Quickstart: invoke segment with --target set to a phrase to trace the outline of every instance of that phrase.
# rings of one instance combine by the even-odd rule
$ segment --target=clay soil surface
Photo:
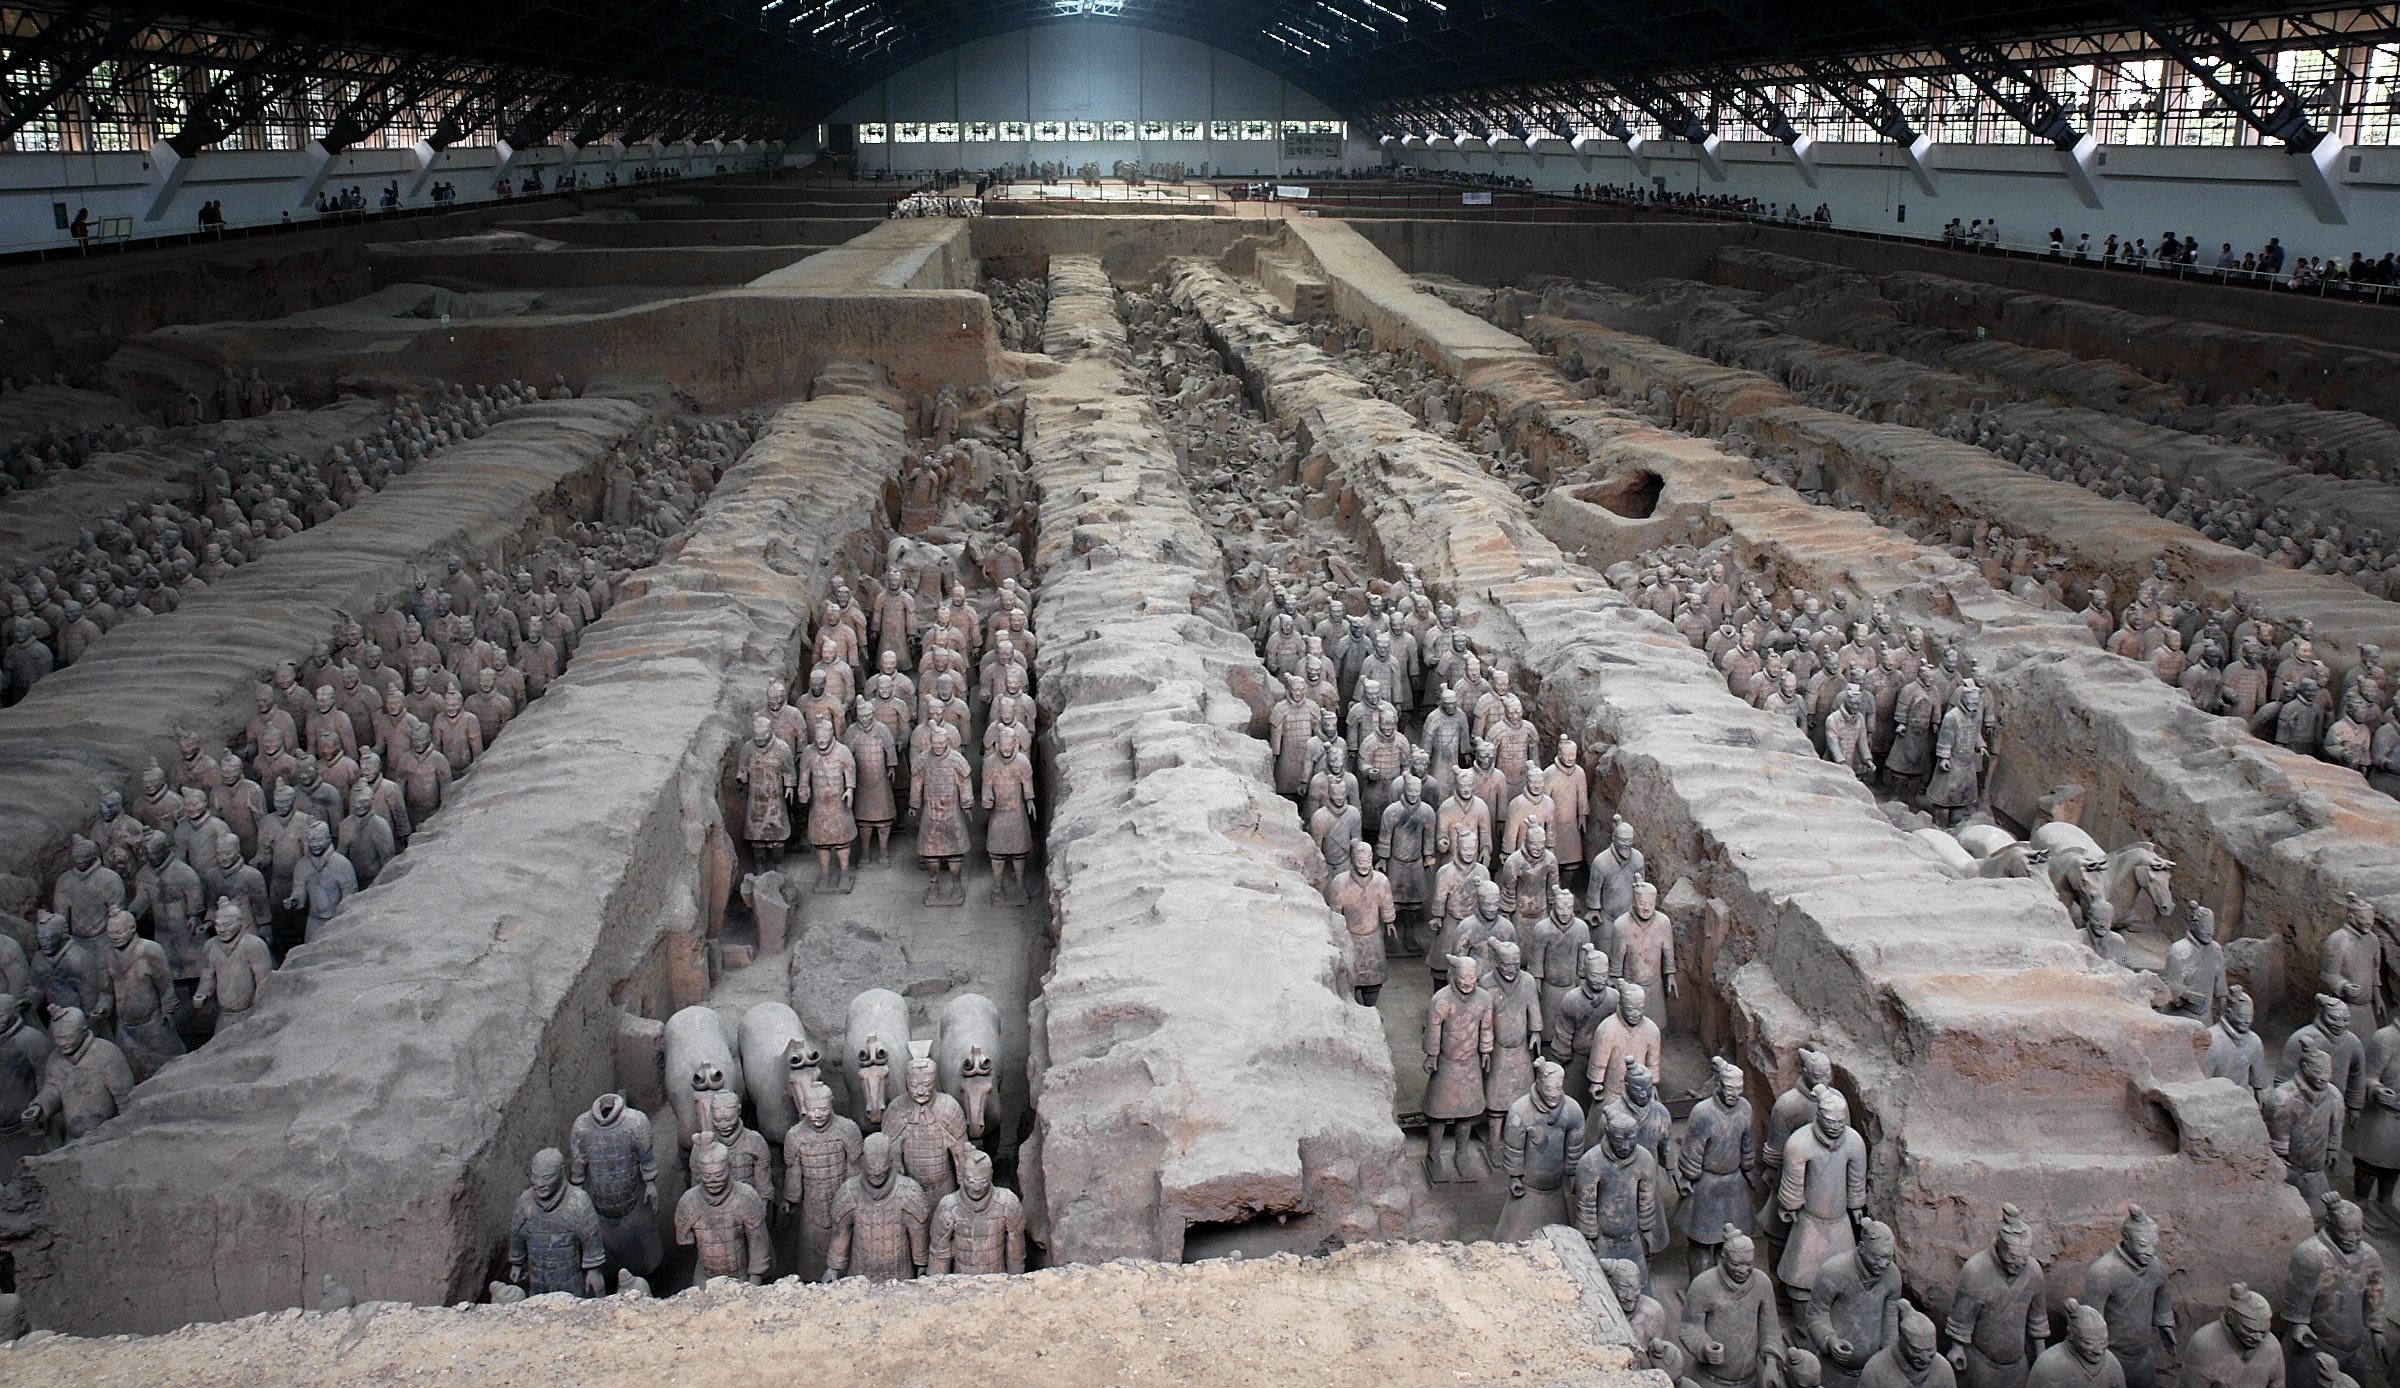
[[[947,1278],[900,1285],[782,1283],[758,1290],[722,1284],[663,1301],[539,1299],[513,1307],[417,1308],[388,1305],[325,1313],[290,1312],[185,1328],[164,1336],[96,1341],[51,1337],[0,1348],[0,1381],[74,1383],[79,1388],[420,1384],[743,1385],[803,1379],[822,1388],[981,1385],[1309,1385],[1630,1384],[1629,1352],[1583,1300],[1579,1284],[1547,1242],[1518,1245],[1369,1244],[1316,1260],[1290,1256],[1176,1266],[1130,1262],[1052,1270],[1015,1278]]]

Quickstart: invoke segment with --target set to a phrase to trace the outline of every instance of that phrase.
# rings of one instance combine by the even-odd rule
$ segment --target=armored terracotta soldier
[[[604,1266],[612,1271],[646,1278],[664,1256],[656,1218],[656,1167],[649,1119],[619,1094],[600,1095],[588,1111],[577,1115],[570,1129],[570,1179],[590,1197],[607,1257]]]
[[[2285,1042],[2278,1071],[2278,1081],[2290,1080],[2296,1072],[2302,1047],[2313,1043],[2325,1051],[2331,1063],[2330,1074],[2332,1085],[2341,1093],[2346,1123],[2355,1123],[2363,1109],[2365,1097],[2364,1045],[2351,1026],[2350,1005],[2340,997],[2318,994],[2315,1014],[2311,1021],[2296,1029]]]
[[[2033,1257],[2031,1229],[2015,1206],[2003,1204],[1994,1244],[1971,1255],[1961,1267],[1944,1328],[1951,1342],[1949,1360],[1966,1388],[2024,1388],[2032,1360],[2048,1344],[2050,1333],[2044,1272]]]
[[[841,742],[850,751],[857,778],[852,810],[859,832],[858,852],[861,862],[889,863],[889,836],[896,816],[895,783],[897,744],[890,729],[875,716],[873,699],[862,696],[856,702],[857,715],[843,732]]]
[[[15,993],[0,992],[0,1178],[14,1182],[20,1160],[50,1150],[51,1143],[46,1124],[28,1121],[26,1113],[39,1093],[53,1047],[46,1033],[26,1023]]]
[[[305,940],[315,939],[348,898],[356,895],[360,889],[354,870],[347,858],[333,848],[331,831],[325,822],[311,819],[305,830],[305,854],[294,870],[292,890],[284,905],[305,915]]]
[[[1758,1157],[1751,1106],[1745,1095],[1743,1071],[1731,1061],[1713,1057],[1713,1094],[1693,1106],[1677,1151],[1673,1179],[1681,1198],[1675,1221],[1688,1240],[1689,1275],[1694,1278],[1715,1262],[1725,1231],[1747,1232],[1752,1225]]]
[[[733,1179],[748,1186],[764,1199],[773,1191],[771,1151],[760,1133],[742,1123],[742,1098],[734,1090],[714,1090],[697,1094],[704,1131],[694,1134],[693,1146],[710,1139],[725,1149]]]
[[[788,1219],[797,1211],[798,1274],[810,1281],[822,1276],[832,1232],[835,1197],[857,1168],[864,1147],[858,1124],[835,1112],[831,1090],[813,1080],[799,1083],[798,1121],[788,1129],[783,1142],[784,1183],[778,1205]]]
[[[812,730],[817,721],[826,721],[839,727],[847,700],[845,695],[831,687],[833,666],[821,663],[810,672],[808,689],[793,705],[804,730]],[[806,742],[793,744],[795,751]]]
[[[454,772],[445,755],[432,745],[432,730],[424,722],[411,720],[406,726],[408,745],[391,761],[389,769],[401,787],[412,826],[419,826],[440,807],[447,795]]]
[[[370,886],[397,852],[392,830],[387,821],[377,812],[373,789],[364,785],[354,785],[351,790],[350,811],[337,828],[337,849],[348,860],[361,887]]]
[[[1586,900],[1594,919],[1605,924],[1611,923],[1631,908],[1634,883],[1644,878],[1645,858],[1635,845],[1633,828],[1619,817],[1613,822],[1610,843],[1592,862]]]
[[[1447,981],[1447,957],[1458,950],[1464,921],[1478,914],[1486,886],[1492,887],[1492,911],[1498,913],[1498,893],[1483,862],[1479,833],[1472,823],[1463,823],[1441,832],[1449,857],[1435,872],[1429,906],[1431,943],[1427,951],[1427,965],[1437,985]]]
[[[249,930],[250,919],[247,909],[237,900],[226,898],[217,902],[214,935],[204,946],[202,968],[194,997],[194,1007],[204,1009],[215,1004],[214,1030],[220,1031],[255,1007],[259,994],[274,966],[266,944]]]
[[[2196,1388],[2285,1388],[2285,1348],[2272,1337],[2272,1309],[2266,1297],[2239,1281],[2231,1286],[2223,1313],[2196,1330],[2183,1363],[2183,1379]]]
[[[439,714],[431,721],[434,744],[449,762],[454,776],[464,774],[483,753],[484,738],[480,725],[472,714],[465,712],[463,696],[454,688],[442,694]]]
[[[149,920],[152,936],[163,952],[171,979],[184,984],[197,977],[206,929],[206,899],[201,878],[193,866],[176,856],[174,844],[165,834],[151,833],[143,845],[144,864],[136,879],[134,896],[129,908],[135,917]],[[212,853],[219,845],[213,841],[208,846]]]
[[[97,816],[85,836],[99,848],[99,862],[117,868],[121,877],[136,861],[142,836],[151,829],[143,820],[126,812],[121,793],[112,789],[103,792],[99,799]],[[62,875],[55,891],[68,885],[69,877]]]
[[[2106,1345],[2123,1371],[2124,1388],[2155,1388],[2157,1380],[2156,1347],[2162,1343],[2171,1350],[2177,1344],[2176,1305],[2167,1270],[2159,1255],[2159,1226],[2138,1205],[2128,1209],[2119,1241],[2097,1257],[2085,1272],[2082,1300],[2105,1320]]]
[[[911,1042],[912,1055],[907,1065],[904,1092],[889,1103],[882,1114],[881,1131],[889,1139],[906,1175],[919,1187],[927,1200],[938,1200],[956,1188],[958,1167],[969,1150],[964,1110],[956,1098],[937,1089],[936,1065],[930,1054],[931,1042]]]
[[[1325,902],[1342,920],[1349,947],[1349,959],[1355,998],[1362,1006],[1373,1007],[1387,976],[1386,937],[1394,928],[1396,910],[1391,886],[1384,873],[1375,870],[1373,851],[1366,842],[1352,842],[1348,870],[1328,878],[1323,891]]]
[[[1896,1341],[1887,1345],[1869,1360],[1860,1380],[1862,1388],[1955,1388],[1955,1371],[1939,1349],[1935,1322],[1910,1306],[1900,1313]]]
[[[857,767],[850,749],[835,740],[835,723],[819,717],[812,724],[810,742],[799,752],[795,782],[801,802],[808,806],[807,835],[818,861],[817,891],[850,891],[854,885],[851,862],[852,847],[857,839],[857,825],[852,812],[856,791]]]
[[[985,1275],[1023,1272],[1025,1268],[1025,1221],[1021,1203],[1016,1195],[993,1184],[990,1156],[971,1150],[960,1170],[960,1187],[939,1200],[928,1224],[928,1273],[933,1274]]]
[[[2285,1163],[2287,1183],[2300,1192],[2312,1210],[2322,1210],[2331,1193],[2331,1178],[2343,1146],[2346,1122],[2341,1092],[2333,1082],[2333,1056],[2321,1042],[2303,1031],[2294,1074],[2271,1092],[2265,1107],[2271,1150]]]
[[[1647,993],[1640,985],[1625,980],[1616,984],[1617,1010],[1599,1022],[1595,1030],[1587,1078],[1596,1099],[1618,1100],[1624,1095],[1626,1063],[1638,1061],[1655,1074],[1660,1072],[1662,1041],[1657,1024],[1645,1016]]]
[[[201,872],[203,901],[212,903],[229,898],[241,904],[247,922],[263,922],[270,919],[270,900],[264,875],[252,864],[242,860],[238,844],[228,835],[217,844],[215,864]],[[212,906],[200,925],[206,929],[214,921]]]
[[[230,751],[220,757],[218,786],[210,792],[210,810],[237,835],[245,861],[256,852],[259,823],[266,813],[266,800],[260,784],[246,777],[240,758]]]
[[[2387,1335],[2383,1313],[2384,1292],[2380,1252],[2365,1239],[2363,1215],[2354,1203],[2336,1198],[2326,1203],[2323,1225],[2295,1247],[2290,1257],[2279,1310],[2285,1327],[2287,1381],[2295,1388],[2319,1388],[2318,1353],[2331,1355],[2343,1373],[2361,1380],[2388,1360]]]
[[[515,710],[507,696],[500,687],[497,671],[488,667],[477,670],[472,691],[463,698],[462,709],[471,718],[483,742],[487,744],[496,738],[515,714]]]
[[[1990,750],[1986,741],[1980,690],[1971,680],[1961,684],[1952,707],[1943,716],[1935,739],[1933,771],[1924,794],[1939,825],[1948,827],[1982,806],[1984,769]]]
[[[2236,985],[2225,990],[2225,1007],[2216,1022],[2208,1024],[2208,1055],[2200,1065],[2213,1081],[2232,1081],[2247,1089],[2263,1106],[2276,1074],[2266,1065],[2266,1044],[2251,1027],[2251,1002],[2248,989]]]
[[[1036,790],[1030,759],[1021,753],[1015,731],[1004,728],[993,751],[985,759],[981,806],[988,813],[984,834],[995,882],[994,892],[1001,900],[1021,905],[1026,904],[1025,864],[1033,845],[1033,823],[1036,812]]]
[[[604,1271],[608,1258],[598,1215],[587,1192],[567,1182],[565,1157],[555,1148],[543,1148],[529,1162],[529,1186],[520,1194],[512,1216],[509,1243],[509,1281],[522,1286],[528,1295],[561,1293],[594,1298],[606,1294]]]
[[[1647,1289],[1648,1258],[1664,1250],[1668,1238],[1660,1176],[1654,1154],[1639,1142],[1636,1119],[1620,1107],[1611,1105],[1601,1109],[1602,1137],[1587,1149],[1574,1171],[1576,1226],[1600,1257],[1625,1259],[1642,1268]]]
[[[1639,880],[1634,887],[1631,908],[1612,923],[1607,947],[1619,978],[1640,984],[1648,994],[1673,1000],[1677,995],[1672,921],[1658,906],[1658,888],[1653,884]]]
[[[112,912],[107,929],[107,963],[114,1001],[114,1037],[139,1083],[186,1050],[177,1028],[178,999],[166,957],[159,943],[138,937],[135,916],[125,911]]]
[[[1535,922],[1525,943],[1527,969],[1537,977],[1542,1012],[1548,1024],[1545,1050],[1555,1058],[1565,1055],[1566,1048],[1558,1045],[1557,1019],[1563,998],[1578,986],[1578,970],[1583,949],[1592,943],[1589,925],[1576,915],[1576,897],[1563,885],[1551,891],[1548,912]]]
[[[1856,1245],[1848,1252],[1830,1257],[1819,1269],[1811,1297],[1800,1306],[1802,1326],[1822,1362],[1824,1382],[1832,1388],[1855,1388],[1869,1360],[1886,1346],[1898,1342],[1898,1319],[1904,1303],[1896,1247],[1891,1229],[1877,1220],[1862,1220]]]
[[[114,994],[103,941],[87,940],[72,933],[63,917],[43,912],[36,921],[37,954],[30,962],[37,998],[33,1009],[36,1016],[70,1007],[80,1009],[97,1027],[113,1026]]]
[[[793,750],[774,736],[769,717],[764,713],[753,715],[750,740],[740,749],[735,782],[745,788],[744,836],[756,860],[767,866],[780,865],[791,833],[787,801],[796,786],[797,770]]]
[[[1511,918],[1520,937],[1531,937],[1535,922],[1547,914],[1550,893],[1559,886],[1558,862],[1548,848],[1546,827],[1539,821],[1525,824],[1521,842],[1515,850],[1506,854],[1494,876],[1502,894],[1502,908]]]
[[[1604,1259],[1600,1265],[1611,1292],[1632,1333],[1635,1368],[1655,1368],[1680,1381],[1688,1359],[1673,1338],[1673,1326],[1661,1301],[1643,1291],[1640,1267],[1623,1259]]]
[[[964,905],[963,864],[969,845],[965,814],[974,801],[972,772],[955,749],[950,726],[936,722],[930,729],[926,755],[913,770],[910,804],[919,821],[917,850],[932,879],[924,904],[935,906]]]
[[[1693,1280],[1684,1298],[1677,1338],[1690,1363],[1689,1381],[1699,1388],[1759,1388],[1771,1373],[1779,1379],[1785,1342],[1772,1279],[1756,1265],[1756,1249],[1750,1236],[1728,1229],[1721,1238],[1718,1262]]]
[[[1551,1060],[1534,1060],[1530,1087],[1512,1103],[1502,1124],[1499,1164],[1509,1189],[1492,1239],[1502,1243],[1534,1238],[1545,1226],[1567,1222],[1566,1180],[1582,1158],[1585,1144],[1585,1120],[1582,1108],[1565,1094],[1565,1070]]]
[[[1307,829],[1326,865],[1329,879],[1347,870],[1353,846],[1368,847],[1371,861],[1373,844],[1364,837],[1360,809],[1353,801],[1347,779],[1334,779],[1325,784],[1326,799],[1308,816]]]
[[[1486,989],[1493,997],[1493,1046],[1486,1074],[1487,1137],[1492,1164],[1498,1164],[1502,1125],[1511,1106],[1527,1092],[1532,1080],[1532,1066],[1542,1044],[1543,1026],[1537,982],[1521,968],[1519,946],[1513,941],[1494,941],[1487,949],[1492,964]]]
[[[1619,1004],[1618,990],[1609,982],[1610,962],[1603,950],[1586,945],[1579,961],[1579,985],[1563,997],[1552,1036],[1545,1044],[1548,1054],[1566,1057],[1569,1077],[1569,1093],[1589,1110],[1594,1098],[1590,1086],[1591,1066],[1599,1028],[1616,1014]]]
[[[1866,1206],[1867,1151],[1862,1137],[1850,1126],[1847,1100],[1828,1083],[1813,1093],[1813,1120],[1786,1139],[1776,1199],[1779,1220],[1791,1228],[1777,1272],[1795,1304],[1806,1301],[1823,1261],[1855,1246],[1855,1227]]]
[[[1459,925],[1454,953],[1478,958],[1481,976],[1487,982],[1495,966],[1493,947],[1500,942],[1517,943],[1514,922],[1500,910],[1500,888],[1492,882],[1477,884],[1475,910]]]
[[[2168,988],[2169,1000],[2163,1010],[2169,1015],[2187,1017],[2206,1025],[2214,1021],[2227,987],[2223,948],[2214,938],[2215,914],[2195,899],[2186,899],[2186,935],[2170,946],[2161,976]]]
[[[1457,691],[1445,685],[1439,689],[1436,706],[1427,716],[1417,742],[1428,754],[1430,771],[1434,788],[1428,792],[1429,796],[1446,801],[1458,785],[1458,773],[1473,739],[1465,713],[1460,710]]]
[[[771,1252],[762,1199],[751,1187],[732,1178],[730,1153],[712,1139],[695,1146],[691,1155],[694,1183],[678,1200],[673,1219],[678,1244],[698,1248],[696,1276],[703,1281],[717,1277],[733,1277],[756,1284],[764,1281],[771,1267]]]
[[[1483,1154],[1473,1139],[1473,1127],[1486,1116],[1484,1074],[1494,1043],[1491,994],[1479,988],[1480,963],[1471,953],[1451,957],[1451,984],[1436,992],[1428,1007],[1424,1038],[1426,1082],[1423,1105],[1428,1122],[1429,1179],[1438,1182],[1481,1180],[1486,1171]],[[1451,1143],[1452,1126],[1463,1123],[1467,1128],[1454,1155]]]
[[[1581,764],[1579,747],[1574,739],[1562,737],[1554,749],[1554,763],[1545,770],[1544,781],[1552,808],[1549,826],[1551,848],[1560,863],[1562,885],[1573,891],[1582,885],[1586,864],[1584,825],[1590,811],[1588,770]]]
[[[1497,840],[1494,820],[1495,808],[1478,793],[1476,774],[1467,768],[1453,771],[1448,794],[1436,808],[1436,832],[1445,842],[1462,827],[1475,830],[1479,844],[1487,853]],[[1478,754],[1488,764],[1488,747],[1479,747]],[[1488,865],[1488,858],[1479,855],[1477,861]],[[1490,769],[1497,784],[1498,776],[1496,769]]]
[[[1509,802],[1524,793],[1528,771],[1539,763],[1539,742],[1535,727],[1524,718],[1521,701],[1512,693],[1502,701],[1500,719],[1488,729],[1486,735],[1494,749],[1496,766],[1507,780]]]
[[[1436,814],[1424,800],[1424,781],[1412,774],[1402,776],[1397,797],[1387,808],[1378,829],[1376,851],[1378,864],[1390,883],[1396,920],[1394,945],[1401,952],[1415,952],[1420,943],[1437,866]]]
[[[2393,1221],[2392,1197],[2395,1185],[2400,1183],[2400,1018],[2381,1027],[2366,1045],[2362,1068],[2363,1107],[2347,1125],[2354,1170],[2355,1194],[2371,1226],[2388,1229]]]
[[[899,1169],[890,1136],[879,1132],[865,1137],[856,1173],[849,1177],[834,1197],[832,1231],[822,1280],[832,1281],[848,1274],[876,1281],[906,1280],[921,1274],[926,1265],[929,1209],[920,1186]]]
[[[136,1081],[124,1053],[114,1043],[94,1034],[82,1010],[70,1007],[54,1010],[50,1027],[52,1051],[34,1099],[21,1113],[22,1123],[39,1127],[57,1126],[67,1140],[79,1138],[117,1115],[129,1097]]]
[[[97,940],[103,935],[109,913],[124,906],[127,891],[122,876],[103,862],[102,850],[95,841],[77,835],[70,847],[70,868],[59,876],[52,894],[52,910],[65,919],[72,933],[80,939]],[[139,821],[131,821],[127,827],[136,834],[142,833]]]

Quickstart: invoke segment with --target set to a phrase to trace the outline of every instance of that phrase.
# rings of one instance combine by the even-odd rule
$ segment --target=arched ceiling
[[[246,65],[259,84],[279,70],[343,71],[340,53],[376,52],[406,72],[375,77],[385,90],[413,92],[460,80],[481,84],[459,118],[468,130],[487,120],[511,130],[623,129],[671,110],[682,129],[784,135],[819,121],[850,96],[913,64],[978,38],[1040,25],[1134,25],[1180,35],[1250,60],[1342,111],[1389,120],[1416,100],[1463,92],[1506,92],[1531,117],[1568,89],[1633,91],[1670,73],[1706,82],[1767,63],[1846,68],[1854,55],[1936,49],[1974,61],[1997,42],[2146,29],[2155,34],[2220,18],[2288,11],[2200,0],[1988,0],[1976,6],[1924,4],[1922,0],[626,0],[187,0],[173,7],[134,0],[39,0],[0,8],[0,129],[46,99],[45,81],[170,32],[197,63]],[[362,99],[356,124],[370,127],[379,102]],[[217,47],[192,50],[194,34]]]

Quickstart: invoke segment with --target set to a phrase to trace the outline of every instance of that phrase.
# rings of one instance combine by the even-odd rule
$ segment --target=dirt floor
[[[779,1283],[764,1290],[717,1285],[660,1302],[544,1298],[510,1307],[432,1309],[373,1304],[350,1311],[284,1313],[106,1342],[47,1336],[0,1348],[0,1381],[73,1382],[80,1388],[286,1384],[545,1383],[695,1387],[803,1380],[815,1385],[1180,1385],[1341,1385],[1664,1384],[1633,1369],[1613,1307],[1585,1295],[1598,1273],[1587,1254],[1538,1242],[1519,1245],[1367,1245],[1318,1260],[1286,1256],[1175,1267],[1134,1261],[1054,1270],[1019,1278],[946,1278],[901,1285]]]

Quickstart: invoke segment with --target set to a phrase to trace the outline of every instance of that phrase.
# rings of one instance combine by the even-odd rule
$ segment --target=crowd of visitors
[[[2278,237],[2270,236],[2263,246],[2237,252],[2234,242],[2221,241],[2213,254],[2195,236],[2163,230],[2156,239],[2111,233],[2095,244],[2090,232],[2078,232],[2071,240],[2062,227],[2051,228],[2043,251],[2049,257],[2097,264],[2105,268],[2174,272],[2180,275],[2291,290],[2342,293],[2388,288],[2400,283],[2400,258],[2388,250],[2379,259],[2364,251],[2353,251],[2346,263],[2337,256],[2291,258]],[[1993,251],[2007,248],[1997,218],[1968,220],[1964,225],[1955,217],[1944,227],[1943,240],[1956,247]]]

